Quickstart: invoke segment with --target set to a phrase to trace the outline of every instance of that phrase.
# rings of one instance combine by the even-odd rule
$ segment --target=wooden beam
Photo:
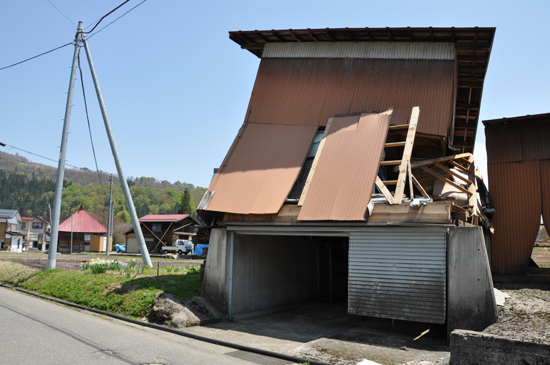
[[[323,149],[329,131],[334,118],[330,118],[328,121],[323,134],[322,140],[320,141],[318,149],[313,161],[312,166],[309,173],[300,197],[299,201],[297,205],[300,207],[302,206],[306,196],[317,165]]]
[[[425,160],[414,162],[411,163],[411,168],[415,168],[429,165],[434,164],[438,162],[445,162],[458,159],[465,157],[467,158],[473,155],[470,153],[462,153],[464,154],[460,154],[443,157],[432,159]]]
[[[418,181],[415,176],[411,173],[412,179],[414,184],[420,192],[424,198],[429,199],[430,199],[430,197],[419,182]]]
[[[388,130],[391,131],[404,129],[404,130],[408,129],[409,125],[407,124],[402,124],[400,125],[390,125]]]
[[[474,182],[465,177],[458,173],[453,171],[445,166],[439,163],[435,163],[434,165],[452,175],[460,179],[469,184],[473,184]]]
[[[386,199],[388,200],[389,204],[393,204],[393,197],[391,193],[387,188],[383,181],[382,181],[378,175],[376,177],[375,183],[376,185],[380,190]]]
[[[393,142],[387,143],[385,144],[385,148],[400,147],[404,146],[406,145],[406,141],[401,141],[399,142]]]
[[[396,204],[401,204],[402,198],[403,193],[405,188],[405,183],[408,165],[410,162],[416,131],[419,115],[419,107],[415,106],[412,110],[407,137],[405,143],[403,155],[401,163],[399,167],[399,173],[398,180],[394,194],[393,203]]]
[[[466,189],[461,185],[443,176],[429,168],[424,166],[421,166],[422,169],[431,174],[437,178],[440,179],[456,188],[461,191],[469,195],[470,197],[471,193],[471,192]]]
[[[409,178],[410,201],[414,200],[414,193],[413,188],[412,173],[410,163],[410,161],[408,161],[407,166],[407,171]]]
[[[387,161],[381,161],[379,166],[401,165],[401,160],[389,160]]]
[[[280,217],[298,217],[299,213],[300,213],[301,207],[298,206],[294,204],[284,204],[281,208],[277,215]]]
[[[417,208],[413,208],[406,204],[399,205],[379,204],[375,204],[372,214],[367,220],[369,222],[400,222],[445,223],[451,223],[451,203],[447,201],[439,202],[428,203]]]

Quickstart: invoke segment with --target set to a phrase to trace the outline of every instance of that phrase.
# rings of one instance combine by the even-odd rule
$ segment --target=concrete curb
[[[450,340],[450,346],[451,356],[449,365],[499,365],[504,364],[539,365],[550,364],[550,345],[546,344],[515,340],[499,336],[472,331],[462,330],[456,330],[451,333]]]

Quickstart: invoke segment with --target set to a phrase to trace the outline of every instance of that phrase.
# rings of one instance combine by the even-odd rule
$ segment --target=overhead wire
[[[19,148],[12,145],[6,144],[4,145],[11,147],[7,150],[12,149],[14,149],[22,151],[38,157],[51,161],[56,162],[58,162],[58,160],[52,159],[35,153]],[[80,167],[73,165],[72,165],[66,163],[65,165],[78,169],[80,169]]]
[[[95,35],[99,33],[103,30],[123,17],[148,0],[143,0],[138,4],[108,24],[86,38],[89,39]],[[87,32],[85,33],[91,33],[91,31]]]
[[[98,166],[92,134],[89,116],[85,91],[83,79],[83,75],[80,63],[80,51],[79,49],[78,58],[78,65],[80,76],[80,78],[82,89],[84,101],[84,105],[85,109],[89,132],[92,150],[96,167],[97,174],[99,179],[100,185],[103,185],[101,177]]]
[[[69,20],[69,21],[74,28],[75,28],[74,26],[74,22],[67,16],[58,8],[49,0],[45,0],[49,3],[62,15],[68,20]]]
[[[92,33],[95,28],[102,22],[102,20],[121,7],[125,4],[131,0],[126,0],[118,6],[106,14],[102,17],[100,19],[93,27],[90,31],[86,32],[87,33]]]
[[[32,57],[19,62],[15,63],[11,65],[0,68],[0,71],[6,69],[10,68],[17,65],[24,63],[31,60],[47,54],[52,52],[70,45],[74,44],[74,42],[70,42],[63,45],[48,51]]]

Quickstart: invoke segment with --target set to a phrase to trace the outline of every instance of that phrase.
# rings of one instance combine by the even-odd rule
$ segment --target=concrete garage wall
[[[450,365],[500,365],[505,364],[538,365],[550,364],[550,346],[546,344],[539,344],[530,342],[518,341],[493,335],[485,334],[473,331],[459,330],[451,332],[450,343],[450,348],[451,354],[450,361]]]
[[[497,320],[497,311],[488,257],[481,227],[453,227],[449,229],[448,250],[448,329],[449,333],[455,329],[482,330]]]
[[[315,245],[309,237],[285,236],[245,235],[235,235],[235,244],[233,274],[233,314],[256,312],[304,302],[316,299],[317,291],[317,262]]]
[[[228,295],[227,288],[228,266],[229,259],[228,254],[228,234],[226,228],[217,228],[211,230],[208,253],[206,261],[201,296],[203,297],[222,313],[228,316]]]

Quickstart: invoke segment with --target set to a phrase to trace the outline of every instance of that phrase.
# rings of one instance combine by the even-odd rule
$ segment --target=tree
[[[178,213],[181,214],[191,214],[192,210],[190,202],[191,202],[191,199],[190,194],[187,188],[186,188],[181,198],[180,205]]]

